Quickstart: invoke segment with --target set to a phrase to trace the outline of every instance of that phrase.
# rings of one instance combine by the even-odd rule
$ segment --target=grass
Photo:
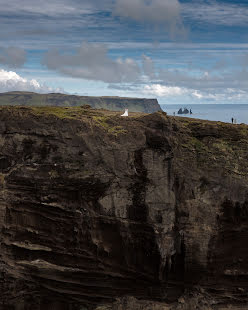
[[[246,125],[240,125],[241,129],[240,127],[240,133],[243,139],[247,140],[248,136],[248,126]]]
[[[205,150],[206,148],[205,144],[196,138],[194,136],[191,140],[191,142],[193,146],[197,152],[201,152]]]
[[[183,146],[191,150],[195,150],[197,153],[201,153],[205,151],[207,151],[207,147],[203,142],[198,139],[194,137],[189,137],[191,138],[187,140],[186,143],[183,144]]]
[[[233,152],[232,146],[227,142],[229,141],[226,141],[218,139],[217,141],[213,143],[213,147],[218,150],[222,152]]]
[[[45,115],[50,114],[62,119],[76,119],[80,120],[83,116],[91,116],[100,115],[100,113],[96,111],[83,106],[79,107],[63,107],[48,106],[44,107],[30,107],[31,110],[33,114],[38,115]]]
[[[116,136],[120,134],[124,134],[128,131],[121,126],[113,126],[109,123],[110,117],[108,116],[103,115],[101,116],[93,116],[93,119],[97,125],[98,126],[104,128],[104,130],[108,132],[108,133]]]

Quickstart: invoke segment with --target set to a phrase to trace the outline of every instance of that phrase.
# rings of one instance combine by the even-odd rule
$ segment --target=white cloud
[[[202,99],[203,97],[203,95],[198,91],[196,90],[192,92],[192,95],[198,99]]]
[[[188,90],[184,88],[167,86],[162,85],[158,84],[153,84],[151,85],[145,85],[143,89],[144,94],[157,96],[160,97],[161,97],[180,96],[185,94],[188,93]]]
[[[151,97],[156,97],[170,99],[184,100],[186,99],[197,103],[208,102],[217,102],[240,102],[245,103],[248,99],[248,91],[240,89],[225,88],[221,89],[216,89],[214,88],[201,90],[197,90],[189,87],[170,86],[157,83],[155,84],[151,84],[139,85],[141,84],[133,85],[122,85],[124,84],[116,85],[109,85],[109,88],[118,89],[119,91],[123,91],[126,95],[132,96]]]
[[[33,79],[29,80],[22,77],[15,72],[11,71],[6,71],[2,69],[0,69],[0,92],[17,91],[26,91],[42,93],[55,92],[62,91],[64,90],[58,89],[53,89],[43,84],[40,84],[37,80]]]

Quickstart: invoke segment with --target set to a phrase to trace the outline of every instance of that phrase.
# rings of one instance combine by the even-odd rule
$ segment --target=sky
[[[157,98],[160,104],[248,103],[248,1],[214,0],[35,0],[0,0],[0,92],[20,90],[44,93],[55,92],[94,96],[115,96]]]

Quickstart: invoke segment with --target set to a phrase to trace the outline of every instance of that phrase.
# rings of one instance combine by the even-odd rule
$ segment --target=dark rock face
[[[0,93],[0,105],[10,105],[33,106],[60,106],[64,107],[69,106],[73,107],[78,106],[85,105],[89,105],[93,108],[98,109],[105,109],[113,111],[124,111],[125,108],[129,108],[129,112],[136,112],[153,113],[159,111],[163,111],[158,103],[157,99],[135,98],[113,97],[103,97],[83,96],[69,95],[56,93],[48,94],[41,94],[29,92],[9,92],[7,93]]]
[[[0,242],[0,310],[29,310],[130,309],[180,310],[193,309],[247,309],[248,295],[248,195],[247,126],[222,124],[193,120],[177,120],[168,117],[163,113],[126,118],[115,116],[108,119],[108,131],[87,114],[81,120],[61,119],[52,115],[34,115],[30,109],[7,108],[0,111]],[[110,128],[117,125],[123,129],[112,134]]]

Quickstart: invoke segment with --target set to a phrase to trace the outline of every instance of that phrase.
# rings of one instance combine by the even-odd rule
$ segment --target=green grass
[[[117,135],[122,134],[124,134],[128,131],[121,126],[114,126],[109,123],[110,117],[108,116],[103,115],[101,116],[93,116],[93,120],[95,121],[96,125],[101,127],[110,134],[117,136]]]
[[[201,152],[205,150],[206,148],[205,144],[201,142],[201,141],[196,138],[193,137],[191,140],[191,142],[193,146],[197,152]]]
[[[46,106],[44,107],[30,107],[31,110],[33,114],[38,115],[46,115],[50,114],[62,119],[76,119],[80,120],[83,116],[91,116],[100,115],[100,113],[96,111],[86,108],[83,107],[85,106],[77,107],[60,107],[50,106]]]
[[[183,144],[183,146],[191,150],[195,150],[198,154],[199,153],[203,152],[207,150],[207,146],[201,141],[198,139],[194,137],[189,137],[191,138],[187,140],[186,143]]]

